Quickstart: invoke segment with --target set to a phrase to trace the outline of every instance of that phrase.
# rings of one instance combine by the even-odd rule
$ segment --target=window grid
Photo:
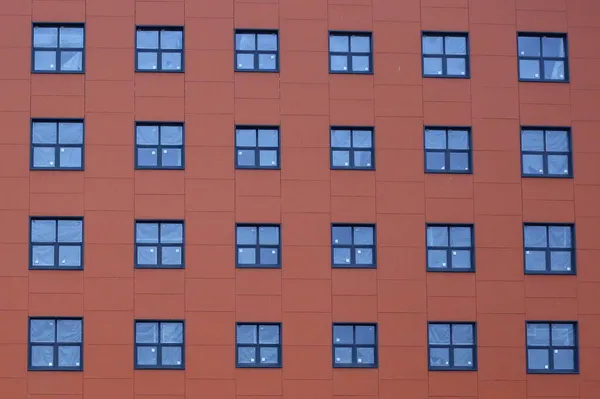
[[[572,178],[572,156],[571,133],[570,129],[566,128],[545,128],[525,127],[521,129],[521,151],[522,177],[541,177],[564,178]],[[548,145],[547,141],[549,133],[563,133],[567,136],[566,145],[566,149],[562,150],[556,150],[548,149]],[[535,150],[525,149],[526,145],[523,139],[526,134],[531,134],[537,132],[541,132],[543,149]],[[562,173],[552,173],[549,168],[549,157],[553,156],[558,157],[566,157],[567,161],[566,170],[563,169]],[[526,167],[525,158],[528,156],[542,156],[542,170],[535,173],[526,171]]]
[[[134,362],[135,369],[174,369],[179,370],[185,368],[185,328],[184,321],[180,320],[136,320],[135,323],[134,339],[135,343],[134,348]],[[139,342],[138,335],[140,325],[152,325],[157,327],[157,337],[155,342]],[[164,326],[170,324],[181,327],[181,339],[174,339],[181,342],[163,342],[171,340],[164,340],[163,331]],[[165,363],[163,356],[163,348],[172,349],[180,349],[180,357],[179,364],[173,364]],[[156,364],[149,364],[140,362],[140,358],[139,349],[148,348],[155,350],[151,353],[156,353]]]
[[[349,268],[375,268],[377,264],[377,255],[376,232],[375,225],[369,224],[358,224],[354,225],[342,224],[332,224],[332,267]],[[369,236],[364,243],[357,243],[356,237],[363,231]],[[349,257],[345,257],[343,262],[337,260],[341,255],[337,255],[336,252],[349,254]],[[371,253],[371,258],[369,262],[368,258],[362,259],[358,255],[363,255],[363,250],[365,254]],[[344,232],[348,233],[348,229],[351,235],[344,238]],[[335,237],[339,234],[339,238]]]
[[[62,371],[79,371],[83,370],[83,318],[66,318],[44,317],[29,317],[29,335],[28,339],[29,343],[28,354],[28,370],[33,371],[49,371],[53,370]],[[58,323],[64,321],[68,321],[79,322],[79,337],[71,341],[59,341],[58,336]],[[52,340],[46,340],[34,341],[32,338],[33,330],[31,325],[35,322],[45,322],[52,323],[53,327]],[[73,366],[61,366],[59,357],[61,348],[79,348],[78,362],[77,360]],[[51,364],[42,366],[33,364],[35,363],[33,352],[35,348],[47,348],[52,347],[52,359]]]
[[[571,374],[578,373],[579,369],[578,331],[578,326],[577,322],[561,321],[537,322],[526,322],[527,343],[526,347],[527,353],[527,373],[532,374]],[[573,340],[571,344],[558,345],[553,343],[555,337],[554,326],[566,326],[571,328],[573,332]],[[529,332],[529,327],[547,327],[549,332],[549,340],[547,344],[543,345],[537,345],[533,344]],[[548,359],[548,368],[531,368],[531,364],[530,351],[543,351],[547,351]],[[559,351],[573,351],[573,368],[557,368],[556,365],[555,355],[560,353]]]
[[[569,275],[576,274],[575,247],[575,229],[573,224],[543,224],[529,223],[524,225],[524,266],[526,274],[550,274]],[[562,229],[567,228],[570,236],[570,245],[561,247],[553,247],[550,243],[551,231],[553,228]],[[545,231],[545,246],[534,246],[527,243],[527,238],[526,234],[528,228],[543,228]],[[552,254],[568,253],[569,265],[563,269],[553,269]],[[534,254],[534,253],[544,252],[544,270],[528,267],[528,258]]]
[[[84,143],[85,137],[84,128],[84,122],[80,119],[33,119],[31,126],[31,143],[30,166],[31,170],[84,170],[84,165],[85,148]],[[61,142],[61,133],[66,124],[71,124],[80,126],[81,138],[69,140],[75,142]],[[36,127],[42,125],[50,124],[55,125],[56,136],[52,143],[47,138],[43,137],[38,138],[36,131]],[[54,165],[47,165],[41,166],[37,165],[38,154],[37,149],[53,149],[54,161],[50,161]],[[74,166],[68,165],[68,161],[63,162],[61,154],[69,149],[79,149],[79,166]]]
[[[136,169],[154,169],[171,170],[184,169],[185,161],[185,135],[183,123],[166,123],[138,122],[136,125],[136,150],[135,155]],[[146,140],[141,132],[141,129],[156,129],[156,139],[152,138],[152,142],[140,142]],[[168,155],[174,153],[176,156],[175,160],[169,159]],[[174,129],[177,130],[173,137],[169,137]],[[150,161],[145,160],[147,155],[150,155]]]
[[[274,30],[249,30],[239,29],[235,31],[235,58],[234,63],[236,72],[279,72],[279,38],[278,31]],[[276,44],[275,45],[275,49],[269,48],[260,49],[259,40],[259,35],[275,35]],[[243,35],[252,35],[254,40],[253,49],[240,49],[241,45],[237,39]],[[245,68],[243,63],[240,63],[239,56],[243,56],[246,55],[253,55],[253,64],[252,68]],[[274,67],[270,67],[269,65],[261,65],[261,56],[269,57],[269,59],[274,59]]]
[[[518,33],[518,72],[520,81],[545,82],[569,82],[569,74],[567,36],[566,34],[548,33]],[[548,40],[556,40],[560,39],[562,42],[562,55],[548,56],[544,54],[545,41]],[[526,55],[525,44],[521,44],[521,39],[528,40],[538,39],[539,44],[538,50],[540,55]],[[547,77],[547,67],[546,62],[559,63],[563,63],[563,73],[558,72]],[[538,76],[526,76],[525,65],[532,62],[537,62]]]
[[[330,132],[331,164],[331,169],[375,170],[374,145],[374,128],[361,127],[331,127]],[[349,132],[348,142],[348,146],[344,146],[336,145],[334,137],[336,133]],[[365,133],[369,133],[369,144],[362,146],[355,144],[355,134]],[[347,154],[348,162],[343,165],[336,161],[336,155]],[[368,155],[368,159],[363,162],[357,162],[357,157],[360,161],[364,161],[359,158],[361,154]]]
[[[29,269],[34,270],[79,270],[83,269],[84,252],[83,218],[54,218],[36,217],[30,219],[30,261]],[[53,241],[36,240],[33,236],[36,222],[54,222]],[[62,222],[79,222],[80,230],[75,233],[79,236],[76,240],[70,241],[63,241],[59,239],[59,229]],[[35,253],[40,250],[52,247],[53,257],[53,264],[39,264],[45,262],[41,255]],[[78,254],[74,260],[69,259],[69,263],[67,265],[67,256],[72,254],[63,253],[64,258],[61,261],[61,249],[66,250],[69,248],[74,248],[78,249]]]
[[[378,346],[377,325],[365,323],[354,324],[344,323],[333,323],[333,343],[332,347],[333,363],[333,368],[378,368]],[[352,328],[352,338],[351,342],[342,342],[338,334],[336,334],[336,328]],[[358,338],[357,329],[366,329],[372,330],[372,341],[368,339],[369,342],[357,343]],[[350,362],[343,362],[336,349],[341,350],[351,349],[351,357]],[[371,362],[366,355],[364,358],[367,361],[362,361],[364,356],[358,354],[362,350],[372,350],[373,357]]]
[[[429,370],[460,370],[471,371],[477,369],[477,365],[476,324],[468,322],[432,322],[428,324],[428,340]],[[436,327],[447,327],[449,335],[447,343],[434,343],[432,337],[432,328]],[[465,342],[456,342],[455,335],[455,327],[470,327],[472,335],[470,342],[466,339]],[[434,359],[432,352],[437,349],[448,350],[448,362],[443,365],[438,365],[432,364]],[[464,365],[457,364],[456,356],[455,352],[458,350],[471,350],[471,362]]]
[[[32,27],[32,50],[31,65],[33,73],[85,73],[85,29],[84,24],[78,23],[34,23]],[[62,29],[81,29],[81,36],[82,46],[77,46],[61,45]],[[42,46],[44,45],[36,45],[36,31],[41,29],[56,29],[56,45]],[[80,64],[71,69],[67,68],[63,68],[62,58],[63,54],[68,56],[68,53],[81,54]],[[46,69],[36,67],[38,57],[42,57],[42,53],[48,53],[50,52],[54,53],[54,64],[52,64]]]
[[[236,366],[239,368],[280,368],[282,364],[281,326],[279,323],[236,323]],[[249,328],[254,328],[254,332],[256,339],[254,343],[240,342],[241,338],[239,333],[239,329],[244,327]],[[271,342],[261,342],[261,328],[277,328],[277,338]],[[262,356],[261,349],[276,349],[276,361],[272,362]],[[250,348],[254,349],[254,358],[251,358],[244,362],[240,353],[246,348]]]
[[[170,269],[177,268],[185,268],[185,255],[184,234],[185,236],[184,222],[175,220],[167,220],[163,221],[136,221],[135,268],[166,268]],[[157,225],[157,239],[150,242],[143,242],[137,229],[143,226],[152,226]],[[179,226],[181,229],[181,238],[163,239],[164,228],[169,226]],[[140,262],[140,254],[144,249],[148,249],[152,253],[155,249],[156,263],[150,263]],[[170,251],[171,249],[178,253],[180,261],[179,263],[174,263],[164,262],[164,256],[165,250]]]
[[[262,127],[252,126],[238,126],[236,129],[236,157],[236,168],[241,169],[280,169],[280,134],[279,127],[270,127],[266,126]],[[261,144],[261,133],[265,134],[272,131],[276,131],[277,139],[277,143]],[[239,135],[243,132],[249,132],[254,131],[254,145],[241,143]],[[253,154],[254,163],[243,161],[242,156],[250,152]],[[264,163],[261,155],[266,155],[274,152],[275,159],[267,158]]]
[[[429,78],[433,77],[448,78],[469,78],[470,74],[469,43],[468,34],[464,33],[444,33],[429,32],[423,33],[422,40],[423,68],[423,76]],[[464,54],[456,54],[448,53],[447,46],[447,39],[451,39],[453,38],[459,38],[464,39],[465,47]],[[427,53],[423,42],[424,42],[426,38],[441,38],[442,49],[440,53]],[[448,64],[449,60],[465,60],[464,73],[452,74],[448,72]],[[441,73],[427,73],[425,65],[428,60],[441,59]]]
[[[426,127],[424,131],[425,151],[425,173],[431,173],[468,174],[472,173],[471,129],[466,127]],[[449,145],[450,137],[456,134],[463,137],[464,144],[454,145],[454,147],[463,147],[461,148],[453,148]],[[443,148],[441,145],[431,142],[435,140],[434,136],[435,132],[444,132],[444,141]],[[438,154],[443,154],[443,163],[442,167],[434,167],[436,161],[439,163]]]
[[[474,242],[474,236],[473,225],[458,224],[446,225],[429,224],[427,227],[427,271],[434,272],[475,272]],[[459,230],[468,229],[468,244],[452,244],[453,236],[457,235]],[[437,244],[433,235],[435,230],[445,229],[446,244]],[[445,261],[440,265],[435,264],[437,260],[433,253],[445,252]],[[460,263],[461,260],[469,263]],[[466,258],[464,252],[468,252]],[[457,256],[457,260],[453,259]],[[459,261],[458,257],[462,257]]]
[[[373,42],[371,33],[359,32],[329,32],[329,59],[330,73],[357,74],[373,74]],[[353,50],[352,38],[368,38],[368,51],[360,50]],[[331,43],[334,38],[347,38],[348,46],[346,51],[332,49]],[[367,66],[362,69],[355,69],[354,57],[367,57],[368,61]],[[339,69],[334,67],[334,62],[331,61],[335,58],[333,57],[345,57],[345,62],[346,68]]]
[[[136,52],[135,56],[136,70],[138,72],[158,72],[177,73],[184,72],[185,67],[184,50],[184,29],[181,27],[145,27],[139,26],[136,30]],[[174,46],[180,48],[163,48],[163,37],[163,32],[174,32],[181,33],[181,43]],[[138,35],[141,33],[146,33],[148,32],[157,34],[157,43],[156,48],[146,48],[140,47],[139,39]],[[140,54],[156,54],[156,68],[148,68],[140,67]],[[179,55],[179,66],[176,62],[172,67],[165,67],[163,64],[163,55]]]
[[[236,227],[236,267],[243,268],[281,268],[281,230],[279,225],[269,224],[238,224]],[[246,262],[243,254],[253,249],[254,255],[254,262]],[[246,232],[253,234],[253,243],[247,242],[243,234]],[[274,231],[271,230],[276,228],[275,237],[268,237],[266,233]]]

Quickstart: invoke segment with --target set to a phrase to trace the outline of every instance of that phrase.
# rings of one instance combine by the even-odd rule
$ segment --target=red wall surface
[[[0,374],[1,399],[263,399],[396,398],[419,399],[596,399],[600,397],[600,115],[600,2],[594,0],[78,0],[0,0]],[[75,316],[84,318],[84,372],[27,372],[27,325],[29,316]],[[28,216],[83,216],[85,220],[85,265],[83,271],[28,271]],[[85,118],[86,163],[84,172],[29,171],[30,118]],[[526,375],[525,320],[574,320],[579,322],[580,373],[575,375]],[[525,276],[523,272],[522,222],[575,222],[577,235],[577,276]],[[86,22],[86,73],[82,75],[31,74],[31,22]],[[519,125],[572,126],[573,132],[574,179],[521,179]],[[568,32],[571,82],[562,84],[517,82],[516,31]],[[186,371],[133,371],[133,319],[186,320]],[[186,270],[133,270],[134,219],[186,219]],[[477,321],[479,366],[476,372],[428,372],[426,321]],[[184,121],[186,128],[186,167],[184,171],[134,171],[134,121]],[[477,273],[425,273],[425,223],[474,223]],[[423,125],[473,126],[473,175],[426,175],[423,170]],[[185,25],[185,74],[143,74],[134,72],[135,25]],[[422,79],[420,31],[469,31],[471,79]],[[283,265],[281,270],[239,270],[234,265],[235,222],[282,223]],[[235,369],[235,321],[283,323],[283,367],[279,369]],[[378,322],[380,366],[376,369],[332,369],[331,322]],[[331,269],[330,223],[377,223],[378,266],[376,270]],[[281,125],[281,171],[234,170],[234,124]],[[329,125],[376,126],[376,171],[330,171]],[[281,73],[233,73],[233,32],[234,28],[279,28]],[[333,75],[328,73],[328,30],[373,31],[374,75]]]

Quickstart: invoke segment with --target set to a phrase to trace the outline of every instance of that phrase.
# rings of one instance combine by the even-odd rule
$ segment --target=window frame
[[[30,123],[30,171],[81,171],[85,170],[85,123],[84,119],[72,118],[31,118]],[[52,168],[46,167],[34,167],[34,151],[36,147],[42,147],[46,148],[51,147],[55,148],[55,162],[60,159],[60,147],[81,148],[81,167],[56,167]],[[59,143],[58,130],[58,125],[61,123],[81,123],[83,132],[81,144],[66,144],[62,145]],[[57,144],[36,144],[33,142],[34,126],[35,123],[53,123],[57,125]]]
[[[473,155],[472,128],[464,126],[439,126],[425,125],[423,131],[424,166],[424,173],[427,174],[472,175],[473,173]],[[469,150],[453,149],[448,149],[448,132],[453,130],[460,131],[467,131]],[[426,145],[427,133],[428,130],[444,130],[446,137],[446,147],[444,150],[434,149],[427,149]],[[445,157],[445,162],[444,166],[448,168],[444,171],[438,170],[427,169],[427,152],[443,153]],[[468,157],[468,170],[450,170],[450,153],[466,153]]]
[[[181,25],[136,25],[134,32],[134,64],[135,62],[134,69],[135,73],[185,73],[185,26]],[[161,31],[176,31],[182,33],[182,50],[174,50],[170,49],[164,50],[160,47],[161,43],[160,34]],[[158,49],[138,49],[138,44],[137,33],[139,30],[148,31],[154,31],[158,32]],[[162,70],[162,52],[171,53],[181,53],[181,69],[177,70]],[[157,53],[157,70],[145,69],[139,69],[138,64],[139,52],[153,53]]]
[[[185,354],[186,350],[186,330],[185,319],[140,319],[134,318],[133,323],[133,354],[134,370],[185,370],[186,358]],[[182,344],[163,344],[161,341],[161,323],[182,323]],[[158,343],[155,344],[137,343],[137,323],[158,323]],[[138,364],[137,350],[140,345],[141,347],[148,346],[156,346],[157,350],[157,366],[147,366]],[[162,361],[162,346],[171,347],[181,347],[181,366],[179,367],[170,365],[166,366],[159,365]]]
[[[251,369],[257,368],[258,369],[275,369],[282,368],[283,364],[282,354],[283,356],[283,344],[282,323],[278,322],[235,322],[235,358],[236,368]],[[276,347],[278,351],[278,362],[270,364],[261,364],[259,361],[253,364],[247,363],[239,363],[239,351],[240,345],[243,347],[254,347],[257,351],[257,358],[261,347],[271,348]],[[260,326],[277,326],[279,329],[279,344],[260,344],[259,332]],[[238,336],[237,332],[238,326],[254,326],[257,331],[257,344],[242,344],[238,343]]]
[[[377,230],[376,223],[336,223],[332,222],[330,226],[331,265],[332,269],[377,269],[378,256],[377,255],[378,248],[377,237]],[[360,248],[371,248],[373,252],[373,263],[369,265],[365,264],[356,264],[356,262],[351,262],[348,264],[334,264],[335,257],[334,252],[335,247],[349,247],[351,251],[351,261],[355,260],[354,249],[356,249],[354,242],[354,228],[358,227],[370,227],[373,231],[373,246],[361,245],[357,246]],[[334,244],[333,231],[334,227],[348,227],[352,228],[352,243],[350,246],[344,245],[337,246]]]
[[[464,223],[426,223],[425,234],[426,264],[426,272],[451,273],[476,273],[475,251],[476,247],[475,242],[475,228],[474,224]],[[471,231],[471,245],[468,249],[470,250],[470,256],[471,268],[455,268],[451,267],[441,268],[433,268],[429,267],[429,250],[446,250],[447,254],[447,259],[451,259],[451,253],[453,249],[458,250],[465,250],[467,247],[452,247],[450,244],[450,229],[456,227],[468,227]],[[428,231],[430,227],[444,227],[448,229],[448,238],[449,242],[447,247],[439,247],[435,246],[431,247],[428,244]]]
[[[367,31],[353,30],[349,31],[341,30],[329,30],[327,35],[328,51],[328,58],[329,74],[356,75],[374,75],[374,50],[373,46],[374,44],[373,31]],[[351,69],[352,65],[352,54],[365,55],[368,53],[352,53],[349,48],[348,52],[332,52],[331,49],[331,41],[330,43],[331,36],[345,36],[349,38],[349,44],[351,36],[360,36],[369,38],[370,46],[370,50],[368,54],[369,62],[369,71],[354,71]],[[349,68],[348,71],[342,71],[332,70],[331,65],[331,59],[332,55],[339,55],[348,57],[348,64]]]
[[[271,223],[235,223],[235,265],[236,269],[282,269],[282,241],[281,224]],[[264,227],[278,227],[278,239],[277,252],[278,260],[277,264],[273,264],[273,265],[257,263],[253,264],[239,264],[239,254],[240,244],[238,244],[238,227],[254,227],[257,231],[257,241],[256,245],[242,244],[242,248],[255,248],[257,256],[257,259],[261,259],[259,257],[261,246],[259,242],[259,228]],[[273,248],[273,245],[264,245],[263,248]]]
[[[349,126],[331,125],[329,131],[329,141],[330,163],[330,170],[370,171],[376,170],[376,152],[375,131],[375,127],[371,126]],[[351,132],[355,130],[367,130],[371,132],[371,146],[369,149],[371,153],[371,167],[356,167],[354,164],[354,160],[353,155],[356,150],[353,146],[353,136]],[[350,140],[351,144],[349,148],[339,147],[333,147],[332,142],[332,132],[335,130],[350,130]],[[351,166],[348,167],[334,166],[333,161],[333,155],[334,151],[348,151],[350,155]],[[364,150],[365,149],[358,148],[358,151]]]
[[[377,369],[379,366],[379,330],[377,322],[359,322],[355,323],[349,322],[333,322],[331,332],[332,342],[331,346],[332,350],[332,367],[335,369]],[[374,332],[375,340],[373,345],[358,344],[354,343],[350,345],[344,344],[340,345],[336,345],[334,341],[335,337],[334,331],[336,326],[349,326],[353,328],[353,336],[356,337],[356,327],[374,327]],[[336,364],[335,359],[335,351],[336,347],[351,347],[352,351],[352,364]],[[355,362],[355,357],[357,357],[357,348],[374,348],[374,364],[361,363]]]
[[[165,270],[178,269],[185,269],[186,265],[185,236],[185,220],[179,219],[174,220],[164,219],[136,219],[134,222],[134,268],[137,269]],[[141,246],[157,246],[157,258],[158,262],[156,266],[150,265],[140,265],[138,262],[138,245],[141,245],[137,241],[138,236],[137,233],[137,227],[138,223],[145,224],[158,224],[159,231],[158,232],[158,243],[154,244],[148,244],[142,243]],[[160,229],[162,224],[180,224],[182,227],[182,244],[162,244],[160,236]],[[168,265],[163,265],[161,261],[162,250],[163,246],[168,247],[181,247],[181,254],[182,264],[170,266]]]
[[[27,371],[34,372],[42,371],[61,372],[65,371],[70,372],[82,372],[84,369],[84,350],[85,334],[84,321],[83,317],[78,317],[44,316],[28,316],[27,335],[28,342],[27,365]],[[52,362],[57,366],[36,367],[32,365],[33,346],[53,346],[53,359],[58,359],[58,346],[79,346],[80,352],[80,365],[75,367],[59,367],[57,362]],[[77,343],[65,343],[59,344],[57,341],[56,331],[59,321],[65,320],[76,320],[81,322],[81,342]],[[55,339],[53,343],[45,343],[33,344],[31,340],[31,320],[50,320],[54,321]]]
[[[549,275],[566,276],[577,275],[576,247],[576,229],[574,223],[554,222],[547,223],[539,222],[524,222],[522,225],[523,260],[523,269],[525,275]],[[550,255],[552,251],[550,248],[548,239],[550,227],[569,227],[571,231],[571,246],[570,250],[571,254],[571,270],[567,272],[551,270]],[[525,244],[525,229],[527,226],[544,227],[546,230],[547,241],[546,242],[547,246],[543,248],[539,247],[527,247]],[[526,253],[528,250],[539,251],[545,251],[546,267],[545,271],[527,270]],[[567,252],[565,251],[559,251],[557,252]]]
[[[568,33],[550,32],[542,32],[522,31],[518,30],[516,35],[517,45],[516,49],[517,53],[517,76],[519,82],[557,83],[570,83],[569,49],[568,42]],[[550,57],[544,57],[541,52],[539,57],[533,57],[529,56],[521,57],[519,53],[519,49],[518,42],[520,37],[535,37],[540,39],[540,46],[542,46],[541,41],[542,37],[558,38],[562,38],[564,47],[565,54],[564,58]],[[543,64],[544,60],[557,61],[564,61],[564,70],[565,80],[559,80],[545,79],[544,76],[545,69]],[[535,60],[540,62],[540,79],[535,79],[521,78],[520,63],[521,59],[526,60]],[[540,51],[543,52],[542,47],[540,47]]]
[[[86,44],[87,39],[85,22],[31,22],[31,74],[86,74]],[[69,51],[67,50],[61,50],[60,43],[60,28],[83,28],[83,48],[68,48],[77,51],[81,51],[82,55],[82,67],[81,71],[65,71],[60,69],[59,54],[62,51]],[[57,69],[53,71],[51,70],[35,70],[35,52],[37,48],[34,44],[34,31],[36,27],[47,28],[58,28],[57,37],[57,47],[52,50],[56,53]],[[48,50],[49,48],[41,48]]]
[[[185,122],[159,121],[134,121],[134,169],[137,170],[185,170],[185,155],[186,145]],[[158,165],[158,159],[160,159],[162,165],[162,156],[157,157],[157,166],[140,166],[138,163],[138,148],[145,148],[156,148],[159,153],[163,148],[160,142],[160,128],[164,126],[173,126],[182,128],[182,145],[168,146],[165,148],[181,149],[181,166],[171,166],[165,167]],[[143,145],[140,147],[137,141],[137,126],[155,126],[159,128],[158,144],[156,146],[150,145]]]
[[[470,39],[469,32],[457,31],[452,32],[444,31],[426,31],[421,31],[421,50],[422,72],[422,78],[429,78],[462,79],[471,79],[470,54]],[[466,44],[466,54],[462,55],[447,55],[445,51],[446,47],[445,42],[446,37],[458,37],[465,38]],[[423,42],[423,38],[428,36],[433,37],[443,37],[443,45],[442,49],[443,53],[438,55],[427,55],[424,53]],[[465,75],[447,75],[447,58],[465,59]],[[442,62],[442,75],[431,75],[425,74],[425,58],[441,58]]]
[[[525,320],[525,358],[526,374],[557,374],[576,375],[580,373],[579,338],[579,325],[578,321],[570,320]],[[548,370],[529,369],[529,349],[544,349],[550,351],[549,364],[554,365],[554,360],[551,351],[556,348],[559,349],[572,349],[574,356],[574,370],[556,370],[549,368]],[[570,324],[573,326],[574,338],[574,346],[570,347],[566,346],[552,346],[552,324]],[[530,346],[527,334],[527,328],[529,324],[545,324],[549,325],[549,337],[550,339],[549,346]]]
[[[521,174],[522,178],[532,178],[571,179],[574,177],[573,170],[573,140],[572,129],[569,127],[561,127],[555,126],[551,127],[547,126],[520,126],[520,158]],[[548,131],[562,132],[563,131],[567,133],[568,143],[569,148],[568,152],[549,152],[545,149],[546,145],[546,135]],[[523,150],[523,132],[529,130],[543,130],[544,147],[544,151],[537,151]],[[568,160],[569,173],[562,175],[553,175],[548,173],[548,156],[553,154],[562,155],[566,155]],[[537,175],[524,173],[524,164],[523,159],[524,155],[541,155],[543,160],[544,172],[545,173]]]
[[[28,239],[29,253],[28,270],[41,270],[64,271],[80,271],[84,270],[85,248],[85,226],[84,217],[76,216],[29,216],[29,234]],[[59,248],[61,245],[58,241],[58,234],[56,234],[56,241],[51,244],[54,249],[54,261],[56,262],[56,266],[47,266],[33,267],[33,248],[35,245],[32,239],[32,225],[34,220],[52,221],[56,222],[56,229],[58,229],[58,221],[81,221],[82,225],[82,239],[80,244],[69,243],[65,246],[80,246],[80,267],[59,267],[58,256],[59,258]],[[41,243],[42,246],[50,246],[49,243]]]
[[[428,371],[478,371],[478,345],[477,322],[463,321],[427,321],[427,355]],[[429,339],[429,329],[430,325],[449,325],[450,329],[450,344],[432,344]],[[460,344],[452,344],[452,327],[456,325],[469,325],[472,327],[473,335],[473,343],[460,345]],[[454,357],[453,349],[457,348],[472,349],[473,361],[472,367],[457,366],[453,365]],[[447,367],[431,365],[431,348],[448,348],[449,352],[449,366]]]
[[[240,28],[234,29],[233,44],[234,72],[244,72],[253,73],[257,72],[262,73],[280,73],[280,38],[279,29],[262,29]],[[259,69],[258,55],[262,53],[265,54],[270,54],[274,52],[272,51],[246,50],[238,50],[236,44],[236,38],[237,34],[251,34],[255,35],[255,45],[257,45],[257,35],[262,34],[275,34],[277,38],[277,49],[275,53],[275,61],[276,65],[275,69]],[[250,54],[254,55],[254,69],[238,69],[237,56],[239,51],[243,54]]]
[[[280,126],[258,125],[236,125],[234,132],[234,161],[235,169],[246,170],[281,170],[281,131]],[[277,130],[277,147],[260,147],[258,144],[258,130]],[[253,147],[243,146],[238,146],[237,139],[237,130],[256,130],[257,145]],[[261,150],[275,150],[277,157],[277,166],[260,166],[260,160],[258,156]],[[255,153],[255,164],[251,166],[240,165],[238,161],[238,152],[240,149],[245,150],[253,150]]]

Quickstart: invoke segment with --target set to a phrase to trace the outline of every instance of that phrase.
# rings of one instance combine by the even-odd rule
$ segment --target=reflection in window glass
[[[429,127],[424,130],[425,140],[425,170],[429,173],[471,173],[471,155],[470,130],[465,128],[453,128]]]
[[[36,119],[32,121],[31,130],[31,144],[32,148],[31,169],[67,170],[79,170],[83,169],[84,163],[84,126],[82,120],[42,120]]]
[[[33,24],[33,72],[56,73],[79,73],[84,71],[84,48],[85,44],[84,33],[84,27],[80,24],[59,25],[41,24]]]
[[[473,226],[449,225],[429,225],[427,228],[427,269],[438,271],[474,271],[473,243]]]
[[[32,370],[81,370],[83,366],[81,352],[83,332],[82,319],[60,319],[38,318],[31,318],[29,321],[29,368]]]
[[[474,370],[476,366],[475,323],[429,323],[428,330],[429,356],[429,368],[432,370]]]
[[[530,177],[571,177],[571,134],[569,129],[550,129],[522,128],[521,137],[522,175]]]
[[[160,124],[137,123],[136,128],[136,167],[139,169],[182,169],[184,166],[184,141],[183,137],[184,131],[183,124],[170,123]]]
[[[534,225],[526,224],[524,227],[524,249],[525,271],[529,273],[550,274],[575,274],[575,262],[573,242],[573,237],[574,229],[573,225]]]
[[[184,369],[184,325],[182,321],[142,321],[140,320],[135,322],[135,365],[137,369]]]
[[[426,77],[460,77],[465,78],[469,76],[468,50],[468,45],[467,34],[438,34],[428,33],[422,35],[423,75]]]
[[[374,169],[374,149],[373,128],[332,128],[330,132],[331,138],[331,164],[333,169]]]
[[[30,268],[35,269],[79,269],[83,268],[83,219],[48,219],[32,218],[30,224],[31,249],[30,258]]]
[[[261,169],[275,169],[279,168],[279,127],[237,127],[235,140],[236,146],[236,168]]]
[[[331,32],[329,36],[329,44],[330,72],[341,73],[372,73],[372,53],[371,34]]]
[[[138,27],[136,31],[136,70],[150,72],[182,72],[184,67],[183,62],[183,41],[184,39],[183,28],[166,28],[162,29],[156,28],[146,28]]]
[[[519,34],[518,41],[519,73],[520,80],[543,81],[555,81],[559,82],[568,80],[568,58],[566,50],[566,35],[562,34],[550,35],[528,33],[526,34]]]
[[[235,36],[235,71],[253,71],[276,72],[279,67],[278,31],[251,31],[237,30]]]
[[[184,268],[183,222],[177,221],[170,221],[158,222],[144,221],[142,222],[136,222],[135,228],[136,228],[135,234],[136,240],[135,248],[136,268]]]
[[[527,369],[529,373],[573,373],[578,371],[577,324],[564,322],[553,322],[549,323],[535,322],[527,322]]]
[[[376,367],[377,363],[377,327],[373,324],[333,324],[333,363],[334,367]]]
[[[281,267],[281,259],[280,228],[276,225],[238,225],[236,228],[236,261],[237,267]]]
[[[237,367],[281,367],[281,324],[258,324],[238,323],[236,327],[236,360]]]
[[[376,267],[376,255],[375,226],[371,225],[333,225],[332,226],[332,267],[352,267],[365,268]]]

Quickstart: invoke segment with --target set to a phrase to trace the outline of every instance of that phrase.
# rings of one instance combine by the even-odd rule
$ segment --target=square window
[[[136,32],[136,71],[141,72],[183,72],[184,68],[184,32],[182,27],[137,27]]]
[[[29,318],[29,353],[28,360],[29,370],[73,370],[78,371],[83,370],[82,345],[83,333],[83,322],[81,318]]]
[[[281,253],[280,230],[279,225],[258,225],[238,224],[236,227],[236,263],[237,267],[252,268],[281,268]]]
[[[235,156],[237,169],[280,169],[280,150],[279,127],[236,126],[235,147],[236,154]]]
[[[61,218],[57,219],[43,218],[31,218],[30,223],[30,269],[39,269],[64,270],[83,269],[83,218]]]
[[[376,268],[376,248],[375,225],[354,225],[334,224],[332,227],[332,267],[367,268]]]
[[[474,258],[473,231],[473,225],[427,225],[427,271],[457,272],[471,272],[475,271]]]
[[[279,68],[279,48],[278,31],[274,30],[262,30],[258,31],[250,30],[236,30],[235,35],[235,71],[258,72],[278,72]]]
[[[560,321],[558,322],[527,322],[527,373],[547,373],[551,374],[570,373],[578,373],[578,328],[577,323]]]
[[[525,177],[549,177],[572,178],[572,173],[571,132],[569,128],[543,128],[525,127],[521,129],[521,149],[522,175]]]
[[[184,163],[185,147],[184,144],[184,128],[182,123],[148,123],[138,122],[136,125],[136,134],[135,138],[136,148],[135,156],[137,169],[184,169]]]
[[[372,37],[371,33],[345,32],[329,32],[329,59],[330,73],[367,74],[373,73],[373,64]]]
[[[472,173],[471,166],[471,133],[470,128],[452,127],[426,127],[424,131],[425,161],[425,173],[437,173],[468,174]]]
[[[330,129],[331,169],[338,169],[371,170],[375,169],[374,158],[374,132],[373,128],[367,128],[335,127]]]
[[[519,81],[567,82],[569,79],[569,75],[567,45],[567,34],[518,33],[518,39]]]
[[[476,327],[475,323],[444,323],[437,322],[428,324],[428,344],[429,358],[428,362],[430,370],[476,370],[477,366]]]
[[[148,320],[137,320],[135,323],[135,369],[184,369],[185,365],[185,358],[184,354],[185,346],[185,331],[183,321],[177,320],[162,321]]]
[[[33,25],[32,69],[34,73],[83,73],[85,69],[85,30],[83,24],[52,24],[41,23]]]
[[[524,252],[525,274],[576,274],[574,250],[574,226],[561,224],[525,224],[523,233],[524,237]]]
[[[267,368],[280,368],[282,364],[281,355],[281,325],[277,323],[266,323],[262,324],[244,323],[237,323],[236,328],[236,363],[237,367]]]
[[[422,38],[423,74],[424,77],[461,78],[468,78],[470,74],[469,67],[469,48],[468,35],[465,33],[423,33]]]
[[[333,326],[333,368],[340,368],[348,367],[355,368],[376,368],[378,364],[378,351],[377,324],[357,324],[335,323]]]
[[[135,227],[135,268],[183,268],[185,263],[184,250],[184,225],[183,221],[137,221]]]
[[[84,127],[83,120],[57,120],[33,119],[31,127],[31,155],[30,166],[32,170],[84,170]]]

